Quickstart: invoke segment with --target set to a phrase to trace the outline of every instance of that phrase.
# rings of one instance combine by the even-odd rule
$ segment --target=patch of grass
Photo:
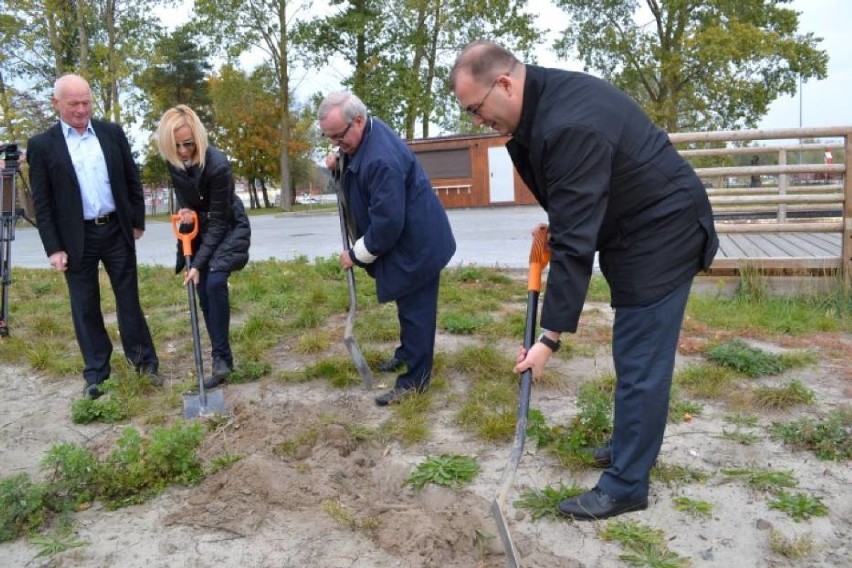
[[[721,438],[735,442],[739,444],[748,446],[753,444],[761,439],[761,436],[750,432],[743,431],[738,428],[732,431],[723,430]]]
[[[492,322],[489,314],[472,314],[461,312],[452,311],[443,313],[439,315],[439,327],[449,333],[459,335],[471,335],[479,333]]]
[[[547,519],[555,519],[566,518],[558,511],[558,506],[562,501],[576,496],[586,491],[575,484],[567,487],[561,483],[557,486],[546,486],[541,489],[533,489],[522,492],[519,499],[514,502],[514,506],[519,509],[523,509],[530,512],[532,520]]]
[[[712,328],[733,332],[738,335],[783,334],[800,336],[809,333],[847,331],[852,330],[852,309],[852,295],[846,297],[840,292],[830,292],[811,296],[789,296],[779,297],[748,293],[741,293],[732,298],[725,298],[712,295],[692,294],[687,307],[688,317]],[[836,290],[842,290],[841,284]]]
[[[840,461],[852,458],[852,410],[844,409],[832,412],[824,419],[803,418],[799,420],[787,423],[772,423],[772,437],[792,446],[797,449],[805,449],[814,453],[819,459]]]
[[[784,488],[791,488],[796,486],[798,482],[791,471],[777,471],[752,467],[747,468],[739,468],[723,469],[722,474],[728,478],[737,478],[745,480],[746,484],[755,490],[773,493],[777,493]]]
[[[431,432],[430,423],[431,418],[429,414],[433,392],[440,389],[440,378],[433,377],[430,388],[427,392],[408,396],[393,406],[393,418],[384,425],[385,432],[398,439],[405,445],[409,445],[427,440]]]
[[[673,378],[673,384],[683,389],[692,396],[708,399],[717,399],[725,397],[728,393],[732,384],[736,380],[736,376],[732,371],[719,366],[706,363],[691,364],[676,372]]]
[[[667,420],[670,423],[689,422],[696,416],[700,415],[703,409],[703,405],[699,403],[675,397],[670,402]]]
[[[503,440],[511,438],[515,427],[518,390],[518,378],[511,373],[512,363],[511,359],[493,346],[466,346],[450,355],[447,365],[449,370],[465,373],[472,380],[465,399],[457,415],[457,420],[465,429],[475,432],[481,437],[488,440]]]
[[[620,555],[619,559],[631,566],[639,566],[653,568],[684,568],[689,566],[689,561],[668,550],[665,544],[665,535],[662,530],[652,528],[635,521],[614,520],[608,523],[598,533],[603,540],[614,541],[627,550],[628,554]]]
[[[322,352],[328,349],[331,345],[331,341],[328,334],[317,331],[310,331],[299,336],[295,350],[300,353],[305,354],[312,354]]]
[[[749,427],[754,427],[758,426],[759,422],[758,417],[752,415],[736,414],[726,415],[724,418],[725,422],[738,426]]]
[[[80,540],[68,535],[58,535],[54,534],[40,535],[36,534],[29,537],[29,543],[37,547],[38,551],[34,558],[41,558],[55,555],[66,551],[70,549],[86,546],[91,544],[87,541]]]
[[[205,475],[212,475],[220,471],[228,468],[232,465],[242,460],[245,456],[229,453],[224,453],[213,458],[205,470]]]
[[[674,487],[686,484],[695,483],[702,483],[709,479],[710,475],[703,471],[689,468],[685,466],[668,464],[658,461],[652,469],[650,474],[653,481],[663,483],[668,487]]]
[[[779,510],[785,512],[797,522],[815,517],[822,517],[828,515],[828,508],[823,504],[821,499],[805,493],[790,494],[783,490],[777,492],[776,499],[769,501],[768,505],[770,508]]]
[[[736,339],[710,348],[705,352],[708,359],[722,366],[747,376],[754,377],[779,374],[785,370],[781,357],[751,346],[740,339]]]
[[[677,497],[673,499],[676,510],[686,513],[697,518],[709,518],[712,513],[712,504],[706,501],[694,500],[687,497]]]
[[[588,450],[603,445],[609,438],[612,431],[612,398],[615,386],[615,376],[607,375],[586,383],[580,387],[577,400],[578,412],[568,425],[554,427],[550,435],[551,443],[546,445],[559,459],[561,464],[570,469],[588,466],[594,462]]]
[[[355,322],[354,335],[359,342],[388,342],[398,340],[400,331],[395,307],[391,304],[375,305],[367,310],[359,309]]]
[[[586,301],[605,302],[609,302],[611,299],[611,291],[608,284],[603,276],[599,275],[595,275],[591,278],[586,297]]]
[[[272,369],[271,364],[266,361],[248,360],[244,360],[235,366],[234,370],[228,377],[228,382],[235,384],[241,383],[254,382],[271,373]]]
[[[771,551],[784,557],[793,560],[806,558],[811,555],[814,550],[814,542],[811,534],[804,534],[793,538],[787,539],[780,531],[772,529],[769,535],[769,545]]]
[[[360,384],[361,380],[356,368],[350,359],[345,356],[336,356],[322,359],[307,367],[302,372],[293,372],[284,374],[285,378],[299,382],[321,379],[325,379],[333,386],[340,388],[346,388]]]
[[[298,459],[303,448],[309,449],[314,447],[317,441],[319,433],[319,428],[315,425],[310,425],[292,434],[288,439],[281,443],[273,449],[273,453],[289,458]]]
[[[479,467],[477,460],[468,456],[448,454],[442,454],[436,457],[429,457],[423,462],[418,465],[414,472],[409,475],[405,483],[417,490],[421,490],[429,483],[451,488],[458,489],[473,480],[478,473]]]
[[[790,408],[797,405],[808,405],[813,404],[815,400],[815,396],[813,391],[807,388],[798,380],[794,379],[789,382],[786,386],[779,387],[763,386],[755,387],[751,392],[754,403],[761,408],[773,410],[781,410]]]

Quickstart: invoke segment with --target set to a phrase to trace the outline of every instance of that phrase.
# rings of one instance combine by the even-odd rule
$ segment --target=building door
[[[503,203],[515,201],[514,186],[514,168],[508,152],[506,148],[502,146],[488,147],[489,181],[489,193],[490,203]]]

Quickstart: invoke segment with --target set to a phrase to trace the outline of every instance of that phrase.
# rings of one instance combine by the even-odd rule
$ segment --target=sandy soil
[[[449,388],[434,394],[430,441],[409,447],[356,440],[347,432],[346,423],[377,427],[389,418],[389,411],[375,406],[371,394],[357,388],[339,390],[318,381],[293,386],[272,380],[226,387],[225,398],[231,415],[206,441],[201,454],[206,460],[227,451],[245,458],[190,488],[174,488],[145,504],[108,512],[99,503],[76,515],[78,537],[90,544],[47,558],[34,558],[38,548],[24,540],[0,544],[0,566],[7,567],[319,567],[500,567],[506,562],[488,510],[509,455],[509,444],[487,445],[459,428],[454,417],[467,385],[451,378]],[[761,442],[743,446],[719,436],[733,427],[722,420],[729,410],[710,402],[694,420],[669,426],[660,461],[700,469],[711,475],[709,482],[671,487],[653,484],[649,510],[623,516],[665,531],[670,549],[699,567],[852,566],[852,473],[848,463],[824,462],[805,452],[794,452],[770,439],[764,428],[774,421],[825,412],[849,403],[852,396],[852,337],[832,335],[760,344],[774,350],[813,348],[819,355],[819,365],[761,382],[779,385],[797,377],[817,393],[817,406],[761,416]],[[39,477],[38,462],[50,446],[64,441],[101,447],[113,440],[125,425],[74,425],[70,420],[70,401],[79,396],[82,381],[77,377],[48,380],[21,368],[0,367],[0,476],[23,471]],[[560,483],[593,486],[598,471],[567,472],[550,455],[528,442],[509,500],[510,529],[527,568],[624,566],[619,545],[602,540],[597,533],[607,522],[534,521],[510,503],[525,489]],[[722,468],[750,466],[793,471],[800,489],[823,499],[830,516],[799,522],[767,505],[768,497],[724,478]],[[542,410],[550,424],[567,422],[575,412],[576,385],[611,369],[610,357],[603,351],[596,356],[555,361],[551,373],[561,378],[557,386],[535,386],[532,407]],[[475,482],[459,492],[432,486],[418,493],[402,482],[423,457],[455,452],[477,457],[482,468]],[[768,540],[772,528],[789,539],[809,534],[816,547],[806,559],[791,560],[771,552]],[[674,509],[672,499],[678,495],[713,503],[713,515],[698,520]],[[276,446],[313,426],[317,435],[301,444],[290,458],[275,452]],[[684,332],[679,366],[694,360],[694,346],[704,339]],[[280,353],[281,366],[297,367],[303,362],[294,353]],[[439,336],[439,349],[450,351],[460,342],[455,337]],[[597,307],[589,317],[606,319],[608,310]]]

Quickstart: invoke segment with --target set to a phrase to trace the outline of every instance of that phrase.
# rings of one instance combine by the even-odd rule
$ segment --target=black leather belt
[[[115,217],[115,213],[113,212],[103,215],[99,216],[95,218],[85,220],[85,223],[94,225],[98,226],[107,224],[112,221]]]

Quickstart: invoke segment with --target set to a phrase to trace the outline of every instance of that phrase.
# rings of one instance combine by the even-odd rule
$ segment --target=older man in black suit
[[[138,172],[125,134],[119,125],[91,119],[92,97],[88,82],[78,75],[65,75],[56,80],[52,102],[60,117],[59,123],[28,140],[27,155],[38,229],[51,266],[64,272],[69,291],[73,324],[84,361],[85,394],[94,399],[102,394],[99,385],[109,377],[112,343],[105,328],[101,309],[98,276],[99,263],[103,262],[115,295],[118,324],[125,356],[139,373],[146,373],[154,384],[159,384],[158,360],[149,330],[139,302],[135,243],[144,233],[144,199]]]

